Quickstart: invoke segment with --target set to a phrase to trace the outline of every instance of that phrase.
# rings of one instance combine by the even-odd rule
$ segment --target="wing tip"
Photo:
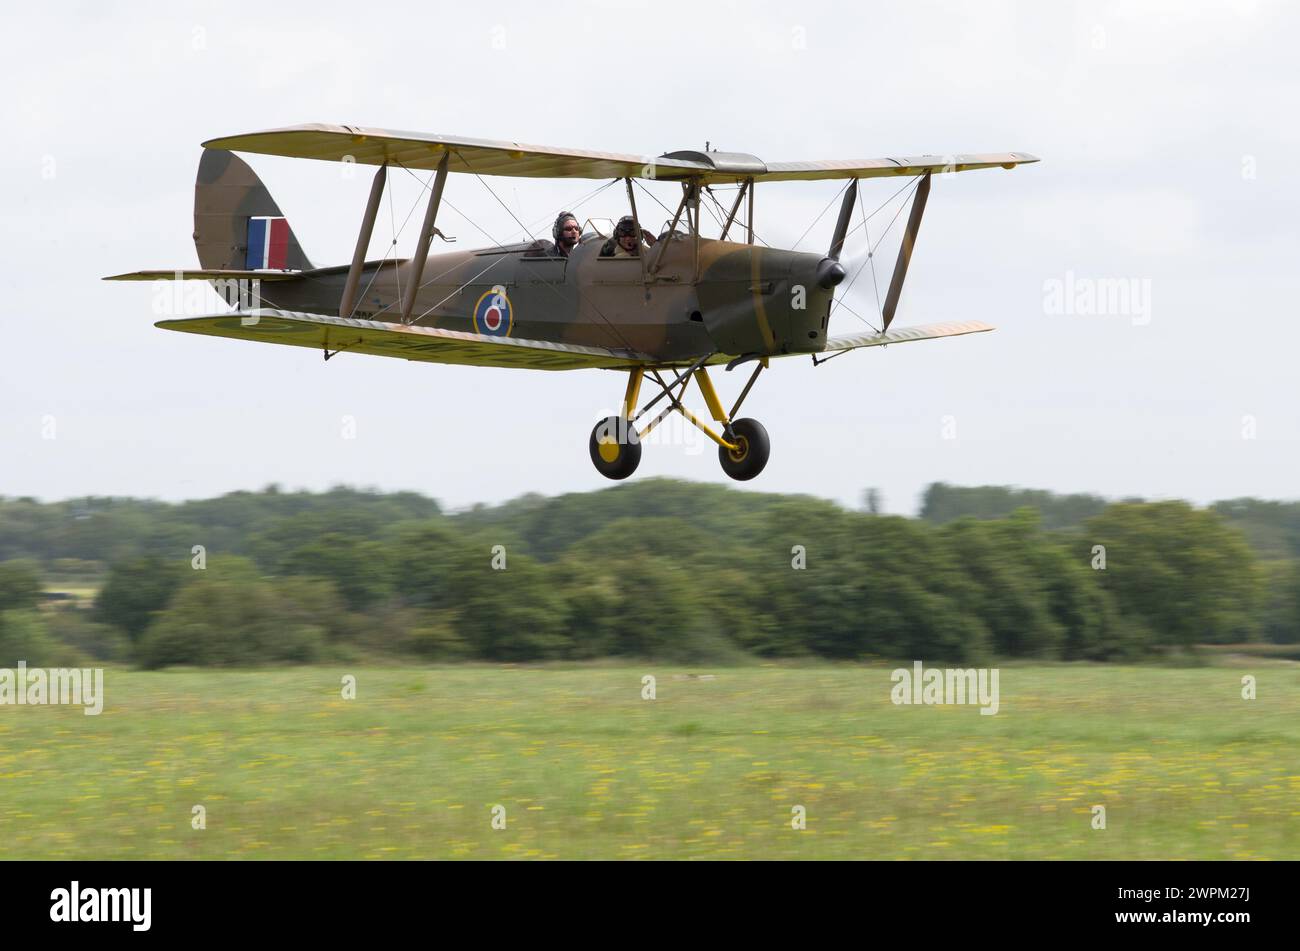
[[[323,123],[305,123],[291,126],[259,130],[216,137],[200,142],[203,149],[222,149],[230,151],[240,151],[238,144],[253,137],[298,132],[318,132],[323,131],[347,133],[350,127]]]

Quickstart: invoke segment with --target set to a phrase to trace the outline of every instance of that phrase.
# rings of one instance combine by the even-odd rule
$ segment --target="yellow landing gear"
[[[766,430],[757,420],[746,418],[732,421],[729,428],[736,449],[719,446],[719,459],[723,470],[732,479],[742,481],[753,479],[763,471],[770,455],[770,441]]]
[[[703,357],[690,367],[678,373],[671,383],[665,382],[657,368],[648,370],[662,392],[633,416],[646,368],[639,367],[630,371],[621,416],[611,416],[597,424],[590,437],[589,445],[592,462],[600,473],[610,479],[624,479],[632,474],[640,463],[642,438],[648,434],[671,412],[677,412],[719,445],[719,459],[724,472],[733,479],[741,481],[752,479],[762,472],[770,455],[770,441],[765,428],[755,419],[732,419],[767,363],[761,358],[730,414],[723,409],[705,367],[709,357]],[[697,384],[713,419],[722,424],[722,434],[717,433],[682,404],[681,399],[692,378]],[[639,432],[635,423],[665,396],[670,403]]]
[[[633,474],[641,460],[641,447],[638,433],[626,418],[611,416],[596,424],[590,436],[589,449],[592,461],[598,471],[607,478],[614,480],[624,479]]]

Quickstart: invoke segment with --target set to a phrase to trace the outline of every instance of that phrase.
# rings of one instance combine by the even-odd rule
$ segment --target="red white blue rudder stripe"
[[[289,228],[286,217],[250,217],[248,221],[246,264],[248,270],[267,269],[281,270],[286,269],[289,237]]]

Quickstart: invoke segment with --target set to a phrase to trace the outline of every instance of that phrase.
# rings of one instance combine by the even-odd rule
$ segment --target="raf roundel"
[[[509,336],[512,328],[512,308],[508,297],[503,289],[495,288],[481,295],[476,303],[473,318],[475,333],[492,336]]]

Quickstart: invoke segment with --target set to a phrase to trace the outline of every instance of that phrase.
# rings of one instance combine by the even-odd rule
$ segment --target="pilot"
[[[637,237],[636,224],[632,216],[623,216],[615,227],[612,238],[605,242],[600,253],[600,257],[638,257],[642,239],[649,245],[653,245],[656,240],[652,234],[641,228],[641,241]]]
[[[581,226],[576,218],[571,212],[563,211],[557,216],[553,228],[554,245],[549,250],[550,254],[567,257],[577,245],[581,234]]]
[[[540,238],[535,240],[524,253],[524,257],[558,257],[567,258],[579,242],[581,227],[573,213],[564,210],[556,218],[552,230],[553,242],[548,242]]]

